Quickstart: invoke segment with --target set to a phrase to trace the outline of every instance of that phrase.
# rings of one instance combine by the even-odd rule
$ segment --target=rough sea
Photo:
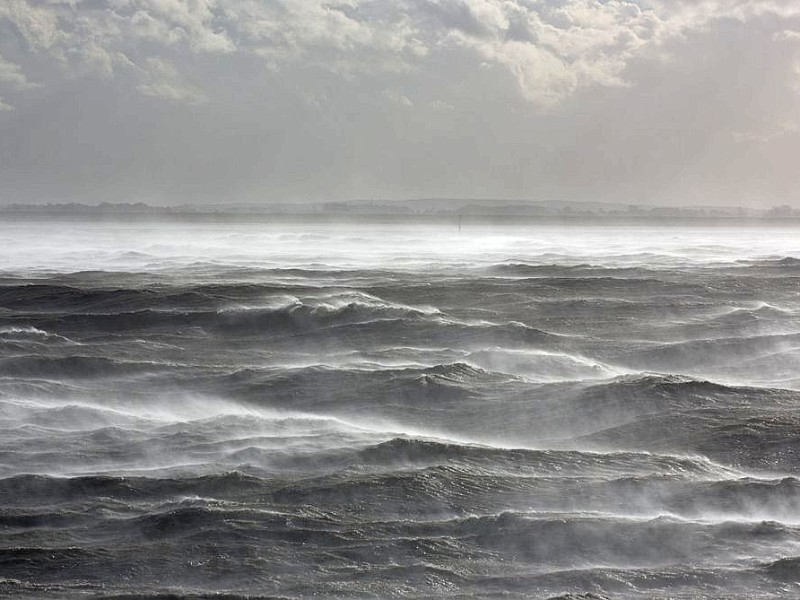
[[[781,227],[478,225],[373,224],[38,222],[0,223],[0,598],[610,598],[800,598],[800,229]]]

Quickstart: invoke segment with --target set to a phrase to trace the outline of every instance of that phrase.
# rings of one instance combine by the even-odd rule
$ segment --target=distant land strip
[[[800,209],[785,205],[762,208],[703,206],[665,206],[557,201],[521,201],[432,198],[409,200],[368,200],[255,204],[156,206],[143,203],[118,203],[104,202],[99,204],[65,203],[30,204],[0,204],[0,215],[4,218],[63,218],[113,219],[118,218],[216,221],[251,219],[263,220],[360,221],[380,222],[401,220],[414,222],[460,220],[466,223],[476,222],[529,223],[537,221],[604,222],[636,222],[656,220],[661,222],[712,221],[800,222]]]

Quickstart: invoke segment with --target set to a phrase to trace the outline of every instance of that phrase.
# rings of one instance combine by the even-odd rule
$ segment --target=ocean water
[[[800,587],[800,230],[780,227],[540,226],[509,227],[424,225],[75,223],[14,222],[0,224],[0,596],[31,598],[396,598],[797,598]]]

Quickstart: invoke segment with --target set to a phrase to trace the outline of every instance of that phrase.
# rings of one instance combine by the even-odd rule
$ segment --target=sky
[[[57,202],[144,202],[152,204],[226,204],[437,197],[591,201],[668,205],[734,205],[758,207],[800,203],[800,0],[785,0],[0,0],[0,203]]]

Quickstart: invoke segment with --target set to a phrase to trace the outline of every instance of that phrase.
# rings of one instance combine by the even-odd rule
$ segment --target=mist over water
[[[800,241],[796,227],[537,226],[506,227],[433,225],[74,223],[21,222],[0,225],[0,596],[41,598],[100,597],[210,597],[375,597],[796,598],[800,592]]]

